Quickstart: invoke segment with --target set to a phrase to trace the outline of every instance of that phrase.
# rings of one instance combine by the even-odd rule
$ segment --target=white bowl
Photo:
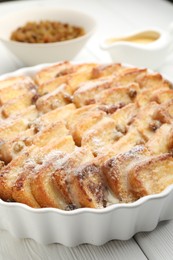
[[[33,6],[26,9],[15,12],[8,13],[8,15],[2,16],[0,19],[0,39],[5,46],[25,64],[30,66],[42,63],[50,62],[54,62],[62,60],[70,60],[74,58],[79,52],[86,43],[91,36],[95,29],[96,25],[96,21],[91,17],[87,14],[82,13],[82,12],[70,9],[62,9],[55,7],[37,7]],[[35,21],[37,22],[42,20],[59,21],[70,24],[76,26],[83,27],[86,33],[82,36],[74,39],[62,42],[37,44],[27,43],[18,42],[10,40],[11,33],[19,27],[24,25],[27,21]]]
[[[88,243],[96,245],[101,245],[113,239],[125,240],[129,239],[138,232],[143,231],[151,231],[156,227],[159,221],[173,219],[173,209],[172,205],[173,195],[173,185],[171,185],[160,194],[146,196],[132,203],[115,204],[103,209],[80,208],[73,211],[65,211],[53,208],[49,208],[35,209],[23,204],[12,202],[5,202],[0,199],[0,229],[8,230],[13,236],[20,238],[31,238],[43,244],[60,243],[66,246],[76,246],[83,243]],[[0,80],[9,77],[13,77],[21,75],[26,75],[31,76],[43,68],[48,66],[48,64],[44,64],[33,67],[24,68],[12,73],[9,73],[0,77]]]

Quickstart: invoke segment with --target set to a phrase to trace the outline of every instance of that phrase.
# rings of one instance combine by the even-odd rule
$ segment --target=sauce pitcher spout
[[[132,64],[132,65],[154,69],[158,68],[164,61],[168,54],[173,50],[172,45],[173,47],[173,24],[172,22],[167,30],[163,30],[159,28],[148,28],[145,30],[132,32],[131,34],[121,37],[111,37],[106,39],[102,42],[100,46],[102,50],[108,51],[111,57],[114,62],[122,62]]]

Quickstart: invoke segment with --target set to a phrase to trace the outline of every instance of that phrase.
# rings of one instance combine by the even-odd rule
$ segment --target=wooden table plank
[[[147,233],[148,232],[143,232],[136,235],[135,234],[135,239],[145,253],[148,258],[154,260],[172,260],[173,258],[173,220],[171,221],[164,221],[159,224],[155,231]]]
[[[79,260],[77,259],[84,260],[102,260],[106,259],[111,260],[136,260],[134,259],[146,260],[147,259],[137,244],[133,239],[126,241],[112,241],[102,246],[84,245],[72,248],[68,248],[59,244],[54,244],[46,246],[39,244],[33,240],[27,239],[22,239],[20,240],[13,237],[6,231],[0,231],[0,260],[35,260],[39,259],[44,260]]]

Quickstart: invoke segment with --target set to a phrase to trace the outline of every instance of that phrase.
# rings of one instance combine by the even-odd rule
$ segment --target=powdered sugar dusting
[[[34,158],[30,157],[31,158],[28,158],[25,162],[24,168],[34,168],[36,166],[36,162]]]
[[[78,91],[75,93],[86,91],[91,90],[97,87],[99,88],[101,86],[106,84],[110,85],[113,81],[114,78],[115,80],[115,76],[110,76],[108,77],[95,80],[91,80],[81,84]]]
[[[51,161],[56,159],[63,155],[65,155],[62,151],[58,150],[52,150],[50,153],[46,154],[44,158],[43,163],[44,164]]]

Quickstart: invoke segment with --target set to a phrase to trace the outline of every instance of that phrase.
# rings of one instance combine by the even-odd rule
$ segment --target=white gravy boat
[[[102,49],[108,51],[113,61],[116,62],[126,63],[141,67],[147,67],[152,69],[156,69],[163,63],[165,59],[171,51],[173,44],[173,24],[172,22],[167,31],[165,31],[159,28],[152,28],[140,31],[136,31],[128,35],[122,37],[114,38],[109,38],[103,41],[100,46]]]

